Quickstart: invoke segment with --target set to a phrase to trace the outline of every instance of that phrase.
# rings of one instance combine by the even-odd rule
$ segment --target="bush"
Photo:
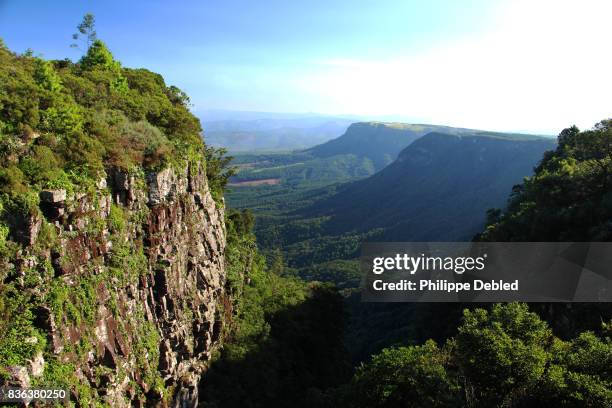
[[[55,71],[52,62],[43,60],[37,58],[35,63],[35,67],[34,78],[37,83],[40,87],[44,89],[53,92],[58,92],[61,88],[61,80]]]

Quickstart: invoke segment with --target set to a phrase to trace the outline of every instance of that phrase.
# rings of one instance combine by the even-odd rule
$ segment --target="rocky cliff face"
[[[137,405],[157,406],[197,406],[197,385],[206,368],[211,355],[219,346],[224,323],[231,310],[231,303],[225,292],[224,250],[225,244],[224,209],[213,200],[209,191],[203,162],[195,162],[182,169],[172,168],[146,174],[109,169],[103,178],[86,192],[46,191],[40,193],[40,214],[13,221],[12,236],[23,244],[11,266],[35,304],[34,323],[41,336],[29,339],[34,343],[44,343],[26,366],[11,366],[11,378],[7,381],[25,386],[35,384],[64,385],[73,390],[73,398],[85,406],[94,401],[102,401],[114,407]]]

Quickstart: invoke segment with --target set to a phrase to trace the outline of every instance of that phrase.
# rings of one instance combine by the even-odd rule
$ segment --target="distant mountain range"
[[[290,114],[222,111],[210,111],[200,116],[204,129],[204,136],[207,144],[217,147],[225,147],[231,152],[278,151],[284,151],[308,148],[337,137],[343,133],[354,120],[349,118],[304,114]]]

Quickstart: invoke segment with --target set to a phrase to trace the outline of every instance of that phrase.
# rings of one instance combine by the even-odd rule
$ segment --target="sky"
[[[106,42],[117,59],[126,67],[145,67],[164,76],[168,84],[176,85],[190,94],[195,114],[210,109],[222,109],[273,112],[314,112],[333,115],[354,115],[493,130],[554,134],[573,123],[584,129],[611,115],[612,59],[609,42],[612,37],[612,0],[370,0],[280,1],[276,0],[134,1],[38,1],[0,0],[0,36],[13,51],[22,52],[29,48],[49,59],[79,58],[83,52],[70,47],[72,33],[86,11],[95,14],[98,37]]]

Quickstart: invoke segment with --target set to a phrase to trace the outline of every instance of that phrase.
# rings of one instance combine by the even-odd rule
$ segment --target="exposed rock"
[[[39,351],[32,360],[29,360],[29,371],[32,377],[37,378],[42,377],[44,371],[45,361],[42,352]]]
[[[27,246],[34,245],[38,236],[42,222],[40,216],[30,214],[26,215],[15,213],[7,214],[6,219],[9,226],[10,226],[11,238],[15,241]]]
[[[120,169],[108,169],[107,176],[94,193],[67,195],[65,190],[46,190],[40,193],[41,207],[45,216],[56,227],[57,243],[43,255],[37,254],[39,261],[53,267],[54,279],[64,283],[72,291],[82,290],[78,282],[92,276],[94,296],[89,319],[76,323],[64,314],[58,316],[49,305],[43,304],[35,310],[35,326],[47,334],[49,349],[59,361],[74,364],[81,382],[96,390],[98,397],[112,406],[154,406],[161,403],[164,393],[171,392],[170,406],[193,407],[197,405],[198,385],[212,355],[220,346],[219,305],[224,297],[226,276],[224,256],[226,244],[223,207],[217,205],[210,194],[203,162],[180,171],[169,168],[150,174],[132,174]],[[108,227],[112,203],[121,206],[126,218],[123,235],[112,235]],[[42,221],[33,217],[21,222],[23,244],[34,244]],[[28,363],[31,377],[39,377],[44,371],[44,357],[37,354]],[[131,257],[110,272],[111,261],[118,259],[113,249],[128,247],[131,252],[120,255]],[[30,380],[27,368],[14,367],[13,377],[24,384]],[[24,265],[34,249],[25,246],[20,262]],[[151,382],[155,374],[167,388],[162,388]],[[74,353],[74,344],[80,344],[80,353]],[[73,390],[72,399],[80,398]]]
[[[178,195],[183,194],[187,191],[187,178],[185,174],[177,175],[176,171],[170,167],[157,173],[150,173],[147,175],[147,179],[149,190],[149,204],[153,205],[157,205],[171,200]]]
[[[62,189],[55,190],[44,190],[39,193],[40,199],[43,202],[54,203],[58,203],[66,200],[66,190]]]
[[[31,381],[27,368],[23,366],[13,366],[8,368],[10,378],[8,382],[10,386],[11,385],[16,386],[20,388],[26,388],[30,387]]]
[[[98,189],[102,190],[103,189],[107,188],[107,182],[106,177],[104,174],[99,180],[96,185]]]

